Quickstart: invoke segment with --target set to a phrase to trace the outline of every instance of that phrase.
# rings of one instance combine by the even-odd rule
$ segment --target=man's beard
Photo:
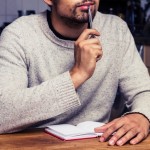
[[[76,15],[76,14],[75,12],[73,16],[62,16],[64,15],[60,16],[62,20],[68,24],[73,24],[71,25],[76,24],[76,25],[79,24],[83,24],[88,22],[87,12],[85,12],[81,15]]]
[[[78,6],[88,1],[93,1],[91,0],[84,0],[80,3],[78,3],[73,7],[70,9],[70,13],[71,15],[60,13],[57,6],[59,5],[59,0],[55,0],[54,3],[54,5],[56,12],[63,21],[68,25],[70,24],[71,25],[80,25],[88,22],[88,9],[87,11],[83,11],[78,14],[76,10],[77,10]],[[96,5],[94,9],[95,10],[93,14],[92,15],[93,19],[96,13]]]

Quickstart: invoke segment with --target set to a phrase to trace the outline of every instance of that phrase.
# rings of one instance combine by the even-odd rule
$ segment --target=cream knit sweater
[[[92,77],[76,90],[74,88],[69,72],[74,63],[74,41],[64,40],[57,38],[49,28],[46,17],[46,12],[37,15],[25,16],[20,18],[15,21],[4,30],[1,36],[0,43],[0,133],[15,132],[31,126],[44,126],[51,124],[67,123],[76,124],[83,121],[89,120],[105,122],[108,122],[111,110],[116,94],[118,87],[126,100],[126,104],[131,111],[132,112],[139,112],[145,114],[150,120],[150,78],[146,69],[136,49],[134,41],[125,23],[117,17],[110,15],[105,15],[98,12],[93,23],[93,28],[95,28],[99,31],[101,35],[99,38],[103,48],[103,57],[97,64],[95,71]]]

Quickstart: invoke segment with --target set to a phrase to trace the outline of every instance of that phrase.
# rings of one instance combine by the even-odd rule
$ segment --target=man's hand
[[[105,142],[112,134],[112,136],[109,140],[109,145],[115,145],[121,146],[125,144],[126,142],[130,141],[130,144],[136,144],[140,142],[148,136],[149,132],[150,123],[149,122],[143,115],[139,114],[129,114],[114,120],[101,127],[95,128],[95,132],[103,132],[103,134],[100,138],[100,141],[103,142]]]
[[[85,29],[81,35],[80,36],[75,43],[75,47],[74,51],[75,61],[74,67],[71,69],[70,74],[74,84],[75,88],[76,88],[79,86],[92,76],[94,72],[96,65],[96,61],[101,58],[102,54],[102,48],[100,42],[97,38],[90,38],[91,35],[99,36],[100,35],[98,31],[94,29]]]

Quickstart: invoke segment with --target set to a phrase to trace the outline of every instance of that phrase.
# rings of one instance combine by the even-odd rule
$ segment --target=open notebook
[[[97,137],[102,135],[102,133],[96,133],[94,132],[94,128],[99,127],[103,125],[104,125],[104,123],[91,121],[85,121],[80,123],[75,126],[70,124],[66,124],[52,125],[46,127],[45,130],[48,133],[60,139],[65,140],[71,140],[84,139]]]

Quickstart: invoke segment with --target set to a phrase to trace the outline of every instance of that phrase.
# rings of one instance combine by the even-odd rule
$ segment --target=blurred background
[[[99,11],[103,12],[104,13],[113,14],[118,16],[122,18],[127,23],[130,30],[135,40],[136,45],[139,52],[150,73],[150,0],[101,0],[100,3]]]
[[[99,11],[103,12],[104,13],[117,15],[127,22],[128,25],[132,34],[133,34],[138,50],[144,62],[150,71],[150,0],[100,0],[100,4]],[[19,17],[24,15],[28,15],[38,13],[48,9],[47,5],[42,1],[44,0],[0,0],[0,35],[2,31],[2,30],[13,21]]]

